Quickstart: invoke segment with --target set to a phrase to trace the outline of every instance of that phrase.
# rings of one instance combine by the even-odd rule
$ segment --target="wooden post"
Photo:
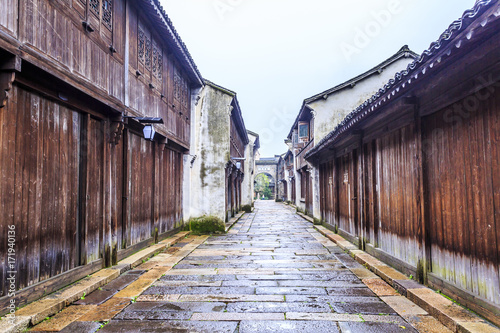
[[[363,140],[364,134],[361,130],[359,140],[358,171],[358,177],[360,185],[358,189],[358,194],[359,224],[359,247],[361,250],[365,250],[366,240],[366,214],[365,203],[366,205],[365,193],[366,179],[365,175],[364,154],[364,149]]]
[[[79,221],[77,229],[77,235],[76,239],[78,258],[78,265],[85,265],[87,262],[86,240],[87,236],[86,231],[87,200],[88,184],[88,130],[90,119],[89,113],[82,116],[82,128],[80,138],[81,143],[80,154],[79,196],[80,198]]]
[[[160,181],[161,177],[159,175],[161,169],[160,166],[161,155],[165,145],[155,142],[153,147],[154,161],[154,170],[152,179],[153,185],[153,193],[152,218],[152,230],[155,244],[158,242],[159,226],[160,199]]]
[[[100,127],[103,128],[103,203],[103,224],[102,228],[103,232],[102,244],[103,262],[103,267],[110,267],[112,264],[111,252],[112,246],[111,238],[112,232],[111,211],[112,199],[111,195],[113,186],[111,176],[111,159],[114,159],[111,146],[110,123],[107,118]]]
[[[406,102],[414,107],[415,132],[416,138],[416,163],[418,172],[416,176],[416,184],[415,184],[417,191],[416,202],[417,206],[418,236],[420,251],[419,255],[420,257],[417,263],[417,280],[422,283],[427,283],[427,275],[431,267],[431,262],[430,251],[431,253],[430,242],[428,232],[428,219],[425,206],[426,202],[426,195],[424,178],[425,174],[423,166],[423,158],[422,131],[421,118],[419,114],[420,107],[417,98],[408,98]]]

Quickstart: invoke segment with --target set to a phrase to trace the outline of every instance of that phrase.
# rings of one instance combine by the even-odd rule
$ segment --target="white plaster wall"
[[[347,88],[338,92],[329,95],[327,99],[322,99],[308,104],[315,112],[313,124],[314,128],[314,140],[315,144],[319,143],[327,134],[334,130],[337,125],[351,112],[371,97],[398,72],[407,68],[408,64],[414,60],[410,58],[403,58],[393,63],[384,69],[382,73],[373,75],[366,79],[357,83],[353,88]],[[313,216],[319,220],[321,217],[320,206],[319,171],[315,167],[312,172],[313,176]],[[301,184],[297,181],[299,189]]]
[[[384,69],[381,74],[375,74],[364,80],[359,82],[352,88],[347,88],[335,93],[329,95],[327,99],[321,99],[308,105],[316,112],[314,119],[314,141],[316,145],[341,122],[347,115],[372,96],[398,72],[407,68],[408,64],[414,61],[410,58],[403,58],[393,63]]]
[[[230,158],[230,106],[233,97],[207,85],[200,94],[200,99],[197,104],[192,118],[191,158],[188,158],[185,168],[186,172],[184,189],[189,186],[185,193],[189,193],[189,197],[185,202],[185,210],[189,212],[190,218],[206,215],[216,216],[225,221],[225,189],[226,185],[225,172],[225,166]],[[197,156],[193,164],[189,163],[193,154]]]
[[[242,205],[251,205],[253,201],[254,186],[255,164],[255,155],[259,152],[254,150],[254,145],[257,138],[250,134],[248,134],[249,139],[249,143],[246,147],[245,151],[244,172],[245,172],[243,181],[242,186]]]

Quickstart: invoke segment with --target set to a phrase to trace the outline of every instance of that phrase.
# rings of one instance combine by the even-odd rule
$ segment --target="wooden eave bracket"
[[[117,145],[120,141],[122,137],[124,128],[126,123],[128,119],[123,117],[123,115],[121,116],[115,117],[111,119],[110,130],[110,143]]]
[[[16,72],[21,72],[21,65],[22,59],[18,56],[12,56],[5,61],[0,64],[0,108],[6,107],[7,100],[9,96],[9,92],[12,88],[12,85],[15,79]]]

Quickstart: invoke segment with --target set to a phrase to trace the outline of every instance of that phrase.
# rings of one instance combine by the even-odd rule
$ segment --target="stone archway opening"
[[[274,177],[269,173],[265,172],[261,172],[256,175],[254,179],[254,199],[270,200],[274,200],[275,198],[276,181]]]

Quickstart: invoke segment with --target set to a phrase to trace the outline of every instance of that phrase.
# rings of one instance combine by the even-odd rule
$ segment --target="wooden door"
[[[103,150],[104,139],[103,130],[103,123],[99,120],[86,115],[84,123],[84,129],[82,132],[82,144],[80,161],[81,169],[81,185],[80,189],[81,197],[79,235],[80,264],[85,265],[101,258],[102,254],[101,248],[103,237],[103,223],[104,219],[103,212]]]
[[[339,173],[339,177],[337,181],[339,206],[339,228],[348,233],[354,236],[358,234],[358,224],[359,220],[358,215],[358,179],[357,175],[358,171],[357,162],[357,151],[355,150],[343,156],[338,158]]]

